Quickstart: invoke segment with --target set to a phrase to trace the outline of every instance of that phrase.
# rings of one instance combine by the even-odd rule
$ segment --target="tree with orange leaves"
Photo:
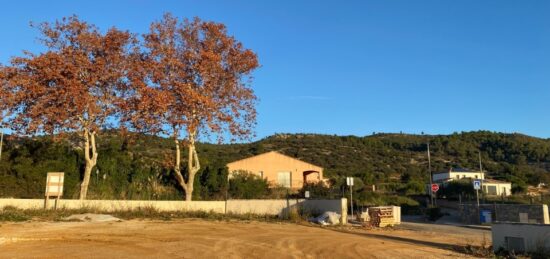
[[[186,19],[181,22],[170,14],[165,14],[162,20],[151,24],[149,33],[144,35],[144,53],[134,60],[131,78],[132,87],[124,109],[125,121],[135,128],[150,132],[171,135],[176,144],[174,171],[177,181],[184,191],[186,200],[191,202],[195,175],[201,169],[195,144],[199,136],[207,138],[214,136],[221,142],[225,136],[230,136],[231,140],[247,138],[252,134],[252,127],[255,123],[256,115],[255,106],[257,98],[250,86],[252,72],[259,66],[256,54],[252,51],[243,47],[241,43],[228,34],[225,24],[203,21],[198,18],[191,20]],[[180,145],[187,145],[187,177],[182,174]]]
[[[6,80],[6,74],[7,70],[0,65],[0,161],[2,157],[3,140],[4,138],[5,121],[9,115],[12,108],[11,101],[12,103],[12,93],[8,87]]]
[[[78,132],[82,137],[82,147],[84,152],[85,166],[79,199],[86,199],[91,172],[97,162],[98,156],[96,137],[99,130],[109,126],[109,119],[117,113],[117,103],[120,99],[119,89],[123,89],[127,81],[128,55],[136,42],[134,36],[128,32],[112,28],[103,34],[95,26],[80,20],[74,15],[52,24],[42,23],[36,26],[42,35],[41,40],[46,49],[43,53],[35,54],[26,51],[24,56],[13,58],[10,67],[6,68],[7,74],[7,85],[15,92],[13,107],[18,111],[10,122],[16,131],[23,134],[57,134],[69,132]]]

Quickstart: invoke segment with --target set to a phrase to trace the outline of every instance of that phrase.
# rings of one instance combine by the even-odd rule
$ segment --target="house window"
[[[259,171],[258,176],[263,179],[264,178],[264,174],[263,171]]]
[[[291,186],[291,173],[289,172],[279,172],[278,175],[278,184],[283,187],[290,188]]]

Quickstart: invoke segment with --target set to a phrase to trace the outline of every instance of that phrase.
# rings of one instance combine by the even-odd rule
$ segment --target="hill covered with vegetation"
[[[512,181],[514,190],[520,192],[525,190],[527,184],[550,183],[550,140],[537,138],[519,134],[508,134],[480,131],[442,135],[379,134],[364,137],[309,134],[277,134],[255,142],[240,144],[215,144],[203,143],[197,146],[202,168],[196,178],[194,198],[198,200],[222,199],[238,193],[228,186],[225,163],[273,150],[324,167],[326,176],[332,179],[332,193],[341,193],[345,175],[357,178],[359,197],[363,186],[375,183],[379,189],[385,192],[407,195],[423,193],[423,184],[428,181],[427,143],[430,143],[433,172],[448,170],[450,167],[479,168],[478,151],[481,152],[483,167],[491,178]],[[98,138],[99,156],[97,170],[93,171],[90,187],[89,198],[112,199],[180,199],[183,193],[178,189],[170,166],[174,155],[174,144],[171,140],[159,137],[139,134],[123,134],[111,131],[102,133]],[[43,196],[46,172],[60,171],[66,173],[65,198],[77,198],[82,169],[84,165],[82,149],[76,145],[75,137],[53,139],[49,137],[23,138],[11,136],[6,138],[0,168],[0,197],[38,198]]]

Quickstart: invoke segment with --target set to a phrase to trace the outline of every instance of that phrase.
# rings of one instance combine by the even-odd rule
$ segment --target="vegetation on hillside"
[[[234,186],[228,181],[225,163],[273,150],[324,167],[326,177],[331,178],[332,188],[309,187],[313,197],[340,197],[346,193],[344,176],[354,176],[356,185],[354,189],[361,205],[374,204],[384,202],[397,203],[410,202],[388,197],[422,194],[424,184],[428,182],[426,145],[429,140],[432,153],[432,171],[442,171],[452,167],[462,167],[476,169],[479,165],[477,151],[481,151],[484,170],[488,170],[488,177],[512,181],[516,191],[523,191],[527,184],[549,183],[550,140],[536,138],[518,134],[506,134],[482,131],[438,136],[394,134],[380,134],[364,137],[305,134],[278,134],[255,142],[242,144],[198,144],[197,149],[202,154],[200,162],[202,166],[195,183],[194,200],[222,200],[226,198],[255,197],[284,197],[287,193],[280,191],[267,191],[264,182],[255,180],[258,186],[243,186],[242,181],[233,180]],[[181,199],[182,192],[173,176],[173,142],[169,139],[139,134],[125,134],[109,130],[99,135],[99,150],[103,155],[98,160],[97,169],[93,171],[90,184],[89,199]],[[65,171],[65,198],[78,198],[79,183],[84,162],[82,150],[70,138],[54,139],[50,137],[22,138],[11,136],[6,138],[3,157],[0,163],[0,197],[38,198],[43,196],[46,172]],[[372,193],[371,184],[376,184],[378,193]],[[390,195],[381,200],[380,192]]]

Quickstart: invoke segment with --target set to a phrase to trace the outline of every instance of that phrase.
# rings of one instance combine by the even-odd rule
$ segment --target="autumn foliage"
[[[256,118],[255,106],[256,98],[249,85],[251,72],[258,67],[257,57],[252,51],[244,48],[241,43],[228,35],[226,28],[223,24],[202,21],[198,18],[181,21],[167,13],[161,21],[155,22],[151,25],[149,33],[144,35],[143,52],[136,61],[130,92],[124,111],[124,121],[129,123],[133,128],[170,135],[174,139],[176,148],[174,171],[178,182],[185,191],[187,200],[191,199],[194,177],[201,167],[194,144],[199,136],[214,136],[221,141],[226,133],[233,138],[249,137]],[[181,158],[180,145],[187,144],[187,180],[183,176],[180,163]]]
[[[40,42],[46,47],[44,52],[36,54],[25,52],[23,56],[12,58],[10,66],[0,67],[0,97],[2,101],[0,110],[15,112],[9,119],[10,128],[24,135],[76,132],[80,134],[86,163],[79,197],[85,200],[91,172],[97,163],[98,156],[96,138],[99,130],[111,127],[127,127],[134,130],[172,136],[176,146],[174,166],[175,177],[186,193],[186,199],[190,201],[193,190],[194,175],[200,168],[195,143],[199,137],[214,137],[221,140],[228,135],[231,140],[250,136],[255,122],[256,114],[255,108],[256,98],[250,86],[252,71],[259,66],[256,55],[227,33],[226,27],[222,24],[195,19],[181,21],[167,13],[160,21],[151,24],[150,31],[143,36],[141,42],[133,33],[112,28],[104,32],[74,16],[63,19],[52,24],[44,23],[35,26],[41,34]],[[184,144],[187,148],[187,174],[182,173],[180,148]]]
[[[86,164],[81,186],[80,199],[86,198],[91,171],[97,162],[98,156],[96,144],[96,134],[101,129],[107,127],[108,120],[118,112],[117,103],[120,103],[118,91],[126,81],[125,75],[128,67],[128,53],[135,41],[132,34],[113,28],[104,33],[99,32],[98,28],[80,20],[75,15],[52,24],[42,23],[36,27],[42,35],[40,39],[47,51],[37,54],[26,52],[26,56],[13,58],[11,62],[12,66],[6,69],[9,86],[15,91],[12,108],[18,112],[11,122],[13,128],[23,134],[56,134],[75,131],[82,135],[82,143]]]

